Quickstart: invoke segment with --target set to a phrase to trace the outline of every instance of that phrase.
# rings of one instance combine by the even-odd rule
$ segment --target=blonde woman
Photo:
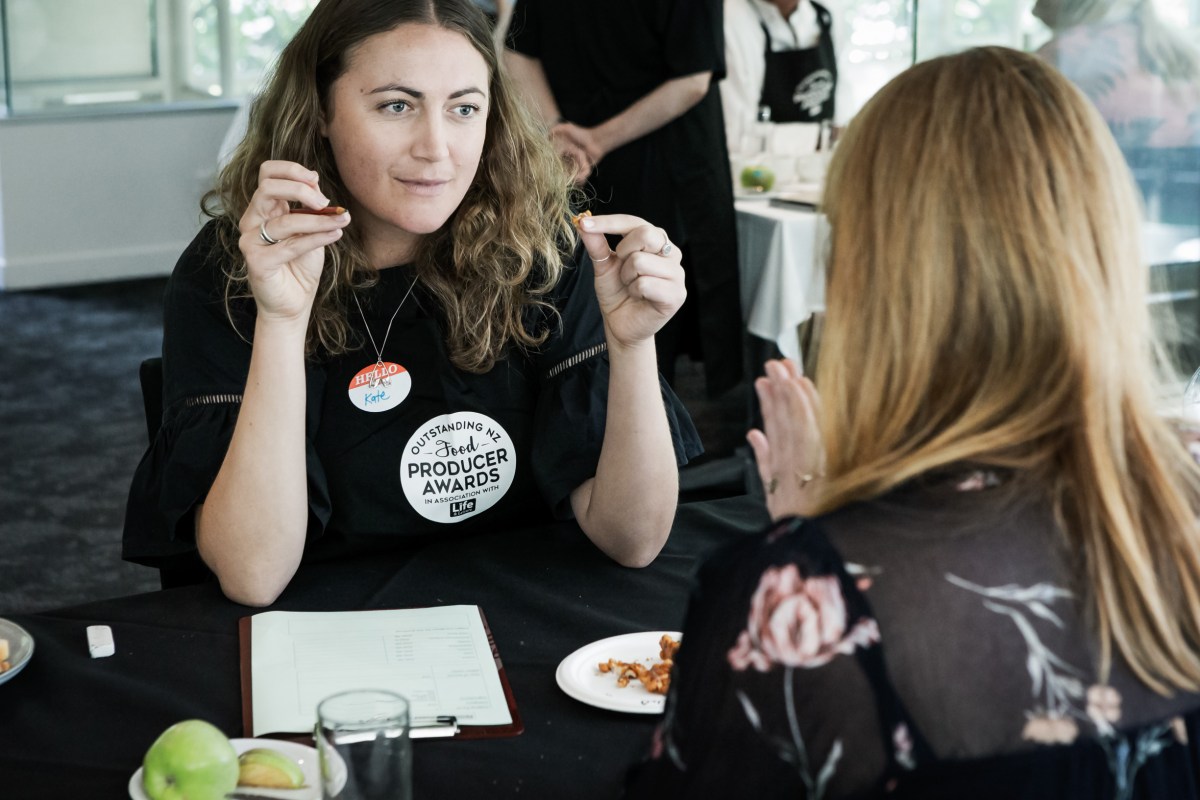
[[[684,796],[692,789],[713,797],[1197,798],[1200,669],[1200,470],[1174,427],[1155,412],[1153,352],[1138,245],[1138,207],[1119,152],[1098,114],[1069,82],[1034,55],[986,47],[918,64],[891,82],[855,118],[833,156],[826,200],[832,231],[824,336],[816,388],[785,363],[772,363],[758,385],[766,425],[750,435],[775,523],[764,535],[723,552],[704,567],[687,621],[654,757],[635,771],[630,797]]]
[[[273,603],[304,559],[333,557],[451,533],[493,531],[571,515],[599,548],[623,565],[645,565],[659,553],[671,526],[677,495],[677,464],[700,450],[690,421],[655,371],[654,334],[685,299],[680,254],[660,229],[629,215],[583,218],[578,235],[567,215],[571,181],[541,131],[517,103],[497,60],[488,20],[470,0],[323,0],[281,56],[272,79],[251,110],[248,134],[206,200],[211,220],[182,257],[166,291],[164,425],[135,475],[124,541],[125,558],[166,567],[202,561],[230,599],[253,606]]]

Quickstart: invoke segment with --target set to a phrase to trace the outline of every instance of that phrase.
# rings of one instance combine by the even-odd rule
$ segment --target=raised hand
[[[330,202],[319,190],[317,174],[296,163],[287,161],[267,161],[260,166],[258,187],[239,222],[239,247],[246,261],[251,290],[255,299],[259,318],[307,322],[324,263],[324,247],[340,238],[344,227],[349,223],[349,214],[317,215],[290,213],[290,201],[312,209],[324,208]]]
[[[763,430],[753,429],[746,436],[754,453],[764,489],[768,511],[773,520],[790,515],[809,515],[813,509],[815,485],[819,482],[823,469],[823,451],[819,426],[820,412],[820,399],[814,384],[804,376],[790,359],[766,361],[765,376],[755,380],[755,389],[760,402],[764,425]]]
[[[610,348],[619,346],[634,347],[653,339],[654,335],[681,307],[686,297],[681,252],[669,240],[663,230],[631,215],[602,215],[582,218],[579,224],[583,241],[594,264],[596,294],[604,320]],[[623,236],[615,250],[611,250],[605,234]]]
[[[583,129],[568,122],[560,122],[550,130],[550,141],[554,148],[563,159],[574,171],[574,178],[577,185],[585,181],[595,168],[597,160],[588,154],[588,150],[580,138],[574,136],[574,131],[583,131]]]
[[[559,154],[575,166],[574,181],[578,184],[583,183],[595,168],[604,154],[589,129],[567,122],[553,126],[550,133],[551,141]]]

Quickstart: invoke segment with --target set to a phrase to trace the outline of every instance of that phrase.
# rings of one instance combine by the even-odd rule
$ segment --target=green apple
[[[192,719],[177,723],[163,732],[147,751],[143,761],[143,788],[151,800],[221,800],[237,786],[239,774],[238,756],[232,744],[222,731],[204,720]]]
[[[760,191],[769,191],[774,184],[775,176],[772,170],[765,166],[759,165],[748,165],[742,171],[740,177],[741,184],[745,188]]]

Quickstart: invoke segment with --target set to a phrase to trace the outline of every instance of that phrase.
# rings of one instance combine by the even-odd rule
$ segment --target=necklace
[[[352,294],[363,321],[366,332],[377,355],[377,361],[374,368],[370,374],[369,388],[374,388],[378,386],[390,387],[392,383],[388,370],[382,357],[382,352],[385,347],[395,319],[401,309],[413,291],[417,279],[415,276],[412,283],[391,317],[381,344],[377,345],[360,303],[356,294]]]

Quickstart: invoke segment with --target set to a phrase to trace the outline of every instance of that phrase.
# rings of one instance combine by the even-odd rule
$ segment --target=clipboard
[[[496,642],[482,609],[477,607],[486,637],[492,653],[505,700],[512,722],[504,725],[458,725],[458,732],[449,738],[463,740],[511,737],[522,733],[524,728],[507,675],[502,663]],[[243,730],[244,737],[253,737],[253,692],[252,681],[251,634],[252,616],[239,618],[238,628]],[[276,738],[299,742],[311,746],[313,739],[312,731],[299,732],[274,732],[261,735],[266,738]]]

